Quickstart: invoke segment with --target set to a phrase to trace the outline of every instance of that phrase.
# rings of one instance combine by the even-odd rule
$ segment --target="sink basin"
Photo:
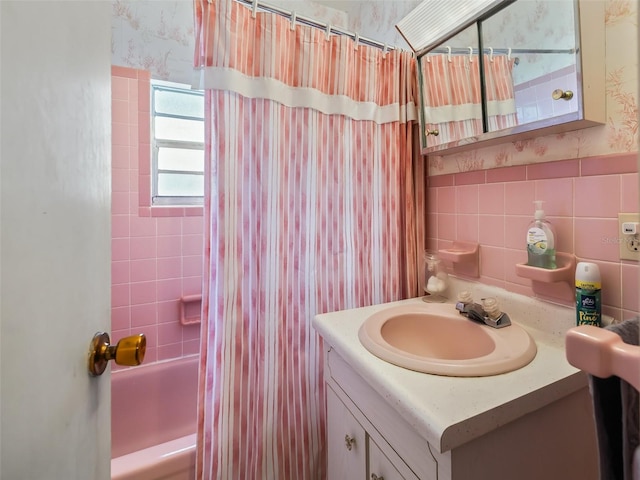
[[[489,376],[516,370],[530,363],[538,352],[535,343],[527,332],[517,324],[497,329],[475,322],[459,314],[451,304],[416,304],[392,306],[375,313],[366,319],[359,331],[359,339],[364,347],[379,358],[395,365],[420,372],[449,376]]]

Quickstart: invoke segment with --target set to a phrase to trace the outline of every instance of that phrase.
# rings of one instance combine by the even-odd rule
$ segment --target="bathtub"
[[[198,355],[112,372],[112,419],[111,423],[112,445],[111,480],[190,480],[194,478],[195,464],[197,394],[198,375]]]

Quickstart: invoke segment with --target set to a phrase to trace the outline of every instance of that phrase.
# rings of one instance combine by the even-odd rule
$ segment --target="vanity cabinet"
[[[327,387],[327,445],[329,462],[328,467],[328,479],[342,479],[419,480],[395,453],[389,451],[391,447],[380,437],[376,433],[373,426],[368,421],[363,422],[368,425],[369,432],[358,422],[352,412],[357,409],[348,398],[343,397],[349,405],[348,408],[331,386]],[[395,458],[390,460],[384,450]]]
[[[594,480],[598,478],[597,457],[593,427],[585,418],[590,418],[591,400],[586,387],[550,403],[539,409],[533,408],[519,418],[454,448],[441,452],[438,446],[427,441],[424,435],[405,420],[393,406],[402,400],[390,394],[376,391],[329,345],[325,357],[325,376],[327,399],[328,480],[360,479],[375,480],[488,480],[516,478],[520,480]],[[514,408],[506,404],[503,408]]]

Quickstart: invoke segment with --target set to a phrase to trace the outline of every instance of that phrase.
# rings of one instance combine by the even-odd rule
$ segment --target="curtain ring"
[[[488,47],[489,49],[490,55],[489,53],[489,58],[490,62],[493,62],[493,49],[494,51],[493,47]]]
[[[388,44],[386,43],[384,43],[383,52],[383,57],[387,57],[386,56],[388,52]]]
[[[355,33],[355,35],[354,50],[358,50],[359,45],[360,37],[358,33]]]
[[[470,47],[468,47],[469,51],[469,62],[472,63],[473,61],[473,49],[470,45]]]
[[[256,18],[256,16],[258,4],[257,0],[252,0],[252,18]]]
[[[507,59],[510,61],[511,59],[512,48],[510,46],[508,49]]]
[[[295,30],[297,16],[295,11],[292,11],[291,14],[291,19],[290,28],[291,30]]]
[[[325,33],[327,42],[328,41],[329,41],[331,33],[331,24],[329,23],[327,23]]]
[[[447,55],[448,61],[451,62],[452,60],[451,56],[452,48],[450,46],[446,46],[447,52],[448,52]]]

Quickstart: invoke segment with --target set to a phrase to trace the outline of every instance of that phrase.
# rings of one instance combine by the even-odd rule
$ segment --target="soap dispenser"
[[[551,223],[546,220],[544,211],[542,208],[542,201],[535,200],[535,210],[534,219],[529,225],[527,233],[527,243],[528,265],[548,269],[556,269],[555,235],[555,230]]]

